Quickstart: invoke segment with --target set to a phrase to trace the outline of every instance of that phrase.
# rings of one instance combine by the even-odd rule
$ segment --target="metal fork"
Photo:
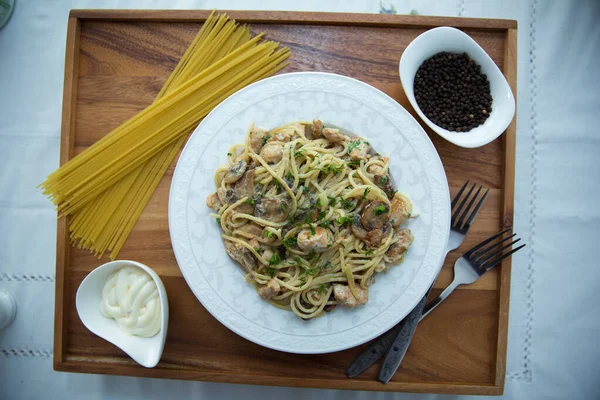
[[[493,268],[506,258],[527,245],[523,244],[507,252],[504,252],[522,239],[518,238],[507,244],[503,244],[516,236],[516,233],[502,239],[502,236],[513,228],[508,228],[496,234],[480,243],[461,256],[454,264],[454,278],[450,285],[437,297],[425,306],[422,318],[426,316],[451,294],[458,285],[465,284],[469,284],[473,283],[483,274]]]
[[[387,382],[391,377],[382,379],[382,375],[392,375],[400,364],[407,350],[417,325],[421,318],[425,303],[433,285],[432,285],[413,311],[401,322],[369,346],[360,354],[355,359],[345,371],[347,376],[351,378],[358,376],[375,363],[387,353],[384,365],[390,367],[381,371],[380,380]],[[472,195],[477,185],[473,184],[463,198],[462,195],[469,186],[470,182],[468,179],[451,201],[451,210],[455,210],[451,215],[451,229],[443,262],[449,252],[458,248],[463,241],[470,227],[489,193],[488,188],[477,202],[477,200],[483,188],[480,184],[474,196]],[[403,342],[398,342],[400,337],[404,338]],[[389,353],[389,349],[394,349],[393,354]]]

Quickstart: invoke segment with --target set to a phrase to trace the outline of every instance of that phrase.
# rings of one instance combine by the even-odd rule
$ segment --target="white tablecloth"
[[[75,398],[204,398],[303,398],[309,395],[323,399],[346,398],[432,398],[436,396],[279,388],[61,373],[52,371],[52,349],[56,221],[52,206],[35,188],[58,164],[66,25],[69,8],[101,8],[254,9],[273,10],[418,13],[424,15],[507,18],[519,20],[517,179],[515,209],[515,230],[529,243],[526,251],[515,254],[512,284],[506,398],[598,398],[600,376],[594,363],[599,360],[600,309],[594,295],[600,287],[600,275],[592,252],[600,220],[596,199],[600,193],[600,136],[596,133],[600,122],[599,78],[600,58],[600,1],[478,1],[388,0],[382,4],[375,0],[345,1],[204,0],[154,1],[67,1],[19,0],[12,20],[0,34],[0,244],[0,288],[9,290],[18,302],[19,311],[15,323],[0,333],[0,399]]]

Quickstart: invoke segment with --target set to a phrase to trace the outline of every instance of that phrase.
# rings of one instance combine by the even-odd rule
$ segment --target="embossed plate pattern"
[[[336,74],[307,72],[283,74],[255,83],[229,97],[209,114],[192,134],[179,159],[172,182],[169,200],[169,228],[175,256],[186,281],[203,306],[218,320],[237,334],[260,345],[286,352],[312,354],[338,351],[359,345],[385,332],[410,312],[433,282],[441,265],[449,230],[450,208],[448,184],[442,164],[432,143],[417,121],[397,102],[382,92],[360,81]],[[250,123],[267,130],[297,120],[311,120],[316,118],[364,137],[382,154],[391,156],[391,172],[398,189],[411,197],[419,216],[404,224],[414,232],[415,240],[404,262],[383,274],[378,274],[376,283],[370,288],[368,305],[353,309],[338,308],[322,317],[304,322],[290,312],[278,309],[259,298],[254,288],[246,283],[240,270],[225,253],[219,229],[205,204],[205,197],[215,190],[213,178],[215,169],[226,162],[226,153],[233,144],[242,143]]]

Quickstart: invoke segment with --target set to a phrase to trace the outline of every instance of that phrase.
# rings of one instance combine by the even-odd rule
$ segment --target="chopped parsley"
[[[360,160],[352,160],[347,162],[347,165],[352,168],[354,167],[355,168],[360,166]]]
[[[349,222],[353,222],[354,220],[354,216],[350,215],[345,215],[345,216],[337,218],[335,221],[338,225],[342,225]]]
[[[310,214],[309,212],[309,214],[305,216],[304,221],[305,224],[310,224],[312,222],[312,218]]]
[[[321,284],[318,289],[318,294],[321,294],[323,292],[324,288],[324,284]]]
[[[356,147],[360,145],[361,141],[358,139],[350,144],[348,148],[348,153],[352,152]]]
[[[408,211],[407,216],[406,218],[410,218],[412,214],[409,212]]]
[[[315,252],[311,250],[307,256],[307,260],[311,260],[315,257],[316,253]]]
[[[329,197],[328,195],[328,205],[331,207],[335,206],[336,202],[336,198],[332,197]]]
[[[306,270],[306,272],[307,274],[313,276],[318,274],[319,272],[319,268],[310,268]]]
[[[262,145],[264,146],[272,136],[270,134],[266,135],[263,139],[263,141]]]
[[[341,166],[336,166],[332,164],[328,164],[328,165],[320,169],[320,171],[327,174],[330,174],[333,173],[335,177],[336,176],[341,172],[342,168]]]
[[[316,206],[321,207],[323,206],[323,203],[320,197],[319,197],[316,202]]]
[[[317,220],[319,220],[323,219],[326,215],[327,213],[324,211],[319,211],[317,216]]]
[[[272,277],[274,277],[275,271],[275,269],[270,267],[266,269],[267,274],[268,274]]]
[[[266,236],[268,238],[274,238],[275,236],[276,235],[272,232],[267,230],[265,231],[264,232],[264,236]]]
[[[319,226],[323,227],[324,228],[328,228],[330,224],[330,221],[324,221],[320,223]]]
[[[299,157],[304,156],[304,152],[303,150],[299,150],[295,152],[294,155],[295,157]]]
[[[285,202],[283,202],[280,204],[280,208],[283,213],[285,213],[287,209],[287,204],[286,206]]]
[[[354,201],[349,199],[342,199],[340,200],[340,204],[344,209],[348,210],[352,209],[355,205]]]
[[[312,235],[315,235],[316,234],[316,230],[314,226],[311,224],[310,223],[309,227]]]
[[[227,156],[231,157],[229,156],[232,156],[232,153],[228,152],[227,155]]]
[[[283,242],[285,246],[289,248],[290,247],[296,247],[297,245],[297,237],[291,237],[289,238],[284,240]]]
[[[252,198],[250,198],[246,200],[245,203],[254,206],[256,205],[256,201]]]
[[[292,180],[293,176],[291,172],[289,170],[286,174],[286,176],[285,176],[287,180]]]
[[[273,265],[277,264],[281,262],[281,257],[279,253],[276,253],[272,255],[269,261],[269,265]]]
[[[309,188],[303,185],[300,187],[304,192],[309,193],[310,193]]]
[[[265,250],[264,249],[260,247],[256,247],[255,250],[257,253],[261,253]]]
[[[388,178],[387,176],[383,176],[379,178],[378,182],[382,185],[386,185],[387,184],[389,179]]]
[[[290,223],[294,223],[296,218],[296,215],[295,214],[291,214],[288,219]]]
[[[387,207],[385,205],[381,205],[374,208],[374,212],[376,216],[386,213],[389,211]]]
[[[366,187],[368,188],[365,188],[363,195],[363,199],[366,199],[369,192],[370,192],[371,188],[370,187]]]
[[[375,250],[371,249],[369,250],[365,253],[368,257],[369,256],[372,255],[374,251]]]
[[[221,218],[219,217],[216,218],[216,223],[219,225],[221,225]]]

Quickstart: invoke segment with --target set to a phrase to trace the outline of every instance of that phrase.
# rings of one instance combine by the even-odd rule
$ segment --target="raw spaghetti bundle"
[[[289,48],[280,48],[278,43],[262,40],[263,33],[252,38],[249,26],[241,26],[225,15],[216,16],[213,12],[202,27],[152,104],[52,173],[40,186],[57,207],[59,218],[69,216],[69,230],[72,243],[90,250],[100,258],[108,249],[111,260],[116,257],[158,184],[192,129],[217,105],[229,96],[249,84],[274,74],[285,66],[284,62],[289,56]]]

